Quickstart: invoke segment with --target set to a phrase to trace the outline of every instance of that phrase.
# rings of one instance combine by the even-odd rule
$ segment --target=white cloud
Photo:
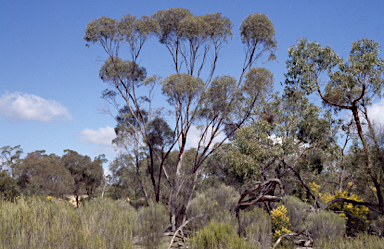
[[[371,106],[368,109],[368,114],[370,118],[371,119],[377,123],[384,125],[384,99],[379,100],[381,101],[375,103]]]
[[[14,121],[19,120],[31,120],[45,122],[51,122],[57,119],[71,120],[72,118],[70,114],[67,109],[54,100],[47,100],[43,98],[36,95],[24,93],[17,92],[13,93],[6,92],[0,96],[0,117],[3,116],[7,117]]]
[[[200,140],[201,136],[201,132],[196,126],[192,126],[189,131],[187,139],[186,146],[188,148],[197,148],[199,140]],[[218,142],[221,142],[225,137],[225,135],[221,132],[215,139],[214,137],[213,143],[210,145],[213,145]],[[208,143],[211,132],[208,132],[208,134],[205,145]]]
[[[82,142],[90,143],[100,145],[111,145],[112,141],[116,136],[115,132],[113,127],[107,126],[104,128],[100,128],[97,130],[90,129],[86,129],[82,130],[79,137]]]

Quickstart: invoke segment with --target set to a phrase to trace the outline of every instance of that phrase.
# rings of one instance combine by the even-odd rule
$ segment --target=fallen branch
[[[169,249],[171,248],[175,238],[177,235],[179,231],[191,221],[196,218],[201,217],[204,215],[202,214],[197,216],[190,218],[192,219],[187,220],[180,226],[178,228],[175,232],[171,240],[170,244],[168,248]],[[180,236],[178,236],[182,238],[180,239],[184,239],[184,237]]]
[[[304,230],[299,233],[293,233],[293,232],[285,234],[279,237],[276,242],[272,248],[273,249],[275,249],[282,239],[287,237],[290,236],[298,236],[305,232],[305,230]]]

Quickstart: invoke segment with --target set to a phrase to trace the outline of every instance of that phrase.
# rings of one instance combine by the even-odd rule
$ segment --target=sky
[[[324,46],[330,46],[342,57],[347,58],[352,42],[360,38],[369,38],[384,46],[384,1],[326,1],[311,1],[219,0],[171,1],[149,0],[136,1],[94,0],[75,0],[59,1],[45,0],[33,1],[7,0],[2,2],[0,10],[1,23],[0,32],[0,147],[21,145],[25,155],[36,150],[44,150],[49,154],[53,153],[61,156],[66,148],[92,158],[103,153],[110,162],[118,155],[111,145],[114,134],[115,120],[110,115],[102,114],[102,110],[109,107],[100,97],[101,93],[108,86],[98,77],[99,69],[107,57],[101,47],[93,44],[88,48],[83,38],[86,25],[92,20],[104,16],[117,19],[126,14],[138,16],[151,15],[157,11],[175,7],[188,8],[194,16],[219,12],[234,23],[233,37],[222,50],[217,67],[216,75],[228,74],[236,78],[240,76],[244,58],[244,50],[240,40],[239,29],[242,20],[250,14],[257,13],[265,13],[274,25],[278,47],[276,54],[278,62],[271,62],[265,65],[275,76],[275,90],[281,90],[286,71],[285,62],[288,58],[288,48],[296,43],[298,39],[305,37]],[[156,74],[165,77],[174,73],[171,57],[164,46],[160,45],[154,37],[144,47],[139,59],[139,64],[147,69],[148,75]],[[384,124],[384,101],[378,99],[370,109],[371,116],[379,123]],[[160,106],[166,104],[161,98],[161,90],[157,88],[155,94],[159,102],[154,104]],[[189,139],[189,146],[193,146],[197,132],[195,128]],[[382,51],[379,56],[384,57]]]

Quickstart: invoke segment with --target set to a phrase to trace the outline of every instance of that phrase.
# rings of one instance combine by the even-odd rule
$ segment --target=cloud
[[[196,126],[192,126],[189,131],[187,139],[186,146],[188,148],[197,148],[199,140],[200,140],[201,136],[201,132]],[[218,142],[221,142],[225,137],[225,136],[222,132],[215,138],[214,139],[212,145],[213,145]],[[210,141],[208,141],[211,134],[211,132],[208,132],[208,134],[205,145],[206,144],[209,142]]]
[[[379,100],[381,101],[375,103],[371,106],[368,109],[368,114],[371,120],[375,121],[375,123],[380,123],[378,124],[384,125],[384,114],[383,116],[384,110],[384,99]]]
[[[43,98],[36,95],[24,93],[17,92],[13,93],[6,92],[0,96],[0,117],[3,116],[7,117],[14,121],[23,120],[31,120],[43,122],[51,122],[58,119],[71,120],[72,117],[65,107],[64,107],[57,102],[53,100],[47,100]]]
[[[86,129],[82,130],[79,137],[82,142],[83,142],[100,145],[111,145],[112,141],[116,136],[115,132],[113,127],[107,126],[104,128],[100,128],[97,130],[90,129]]]

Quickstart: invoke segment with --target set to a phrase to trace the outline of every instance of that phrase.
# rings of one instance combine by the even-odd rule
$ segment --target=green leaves
[[[178,8],[171,8],[167,10],[162,10],[158,11],[154,14],[151,17],[158,22],[158,28],[155,33],[159,38],[160,43],[164,44],[173,43],[181,37],[181,33],[179,31],[179,24],[182,20],[188,16],[192,15],[188,9]]]
[[[369,103],[375,95],[381,96],[381,89],[384,84],[383,77],[383,61],[378,55],[380,48],[378,44],[368,39],[361,39],[353,43],[348,61],[344,62],[330,47],[321,47],[320,43],[309,42],[305,39],[300,39],[297,44],[289,49],[289,58],[286,63],[288,71],[287,75],[286,84],[300,87],[305,94],[310,94],[317,90],[322,98],[325,104],[336,110],[344,109],[348,109],[353,105],[357,105],[356,101],[363,98],[366,103]],[[319,78],[325,74],[328,76],[328,80],[321,81]]]
[[[277,43],[275,39],[275,32],[273,24],[270,21],[268,17],[264,14],[255,13],[247,16],[243,21],[240,28],[240,34],[243,42],[250,46],[260,43],[269,50],[276,49]]]
[[[193,101],[198,94],[201,93],[204,87],[204,82],[200,78],[196,78],[192,76],[182,73],[174,74],[167,77],[163,82],[162,92],[168,99],[169,104],[174,105],[179,105],[184,103]]]
[[[101,40],[112,40],[119,39],[118,25],[118,21],[114,19],[107,17],[101,17],[96,20],[92,20],[86,27],[86,31],[84,39],[88,42],[92,42],[93,43],[97,42]]]
[[[124,61],[117,57],[109,57],[106,61],[101,68],[99,72],[99,76],[104,82],[108,82],[113,85],[118,86],[123,85],[123,87],[130,88],[132,84],[137,84],[141,82],[145,79],[147,73],[145,67],[139,67],[135,62],[131,61]]]

